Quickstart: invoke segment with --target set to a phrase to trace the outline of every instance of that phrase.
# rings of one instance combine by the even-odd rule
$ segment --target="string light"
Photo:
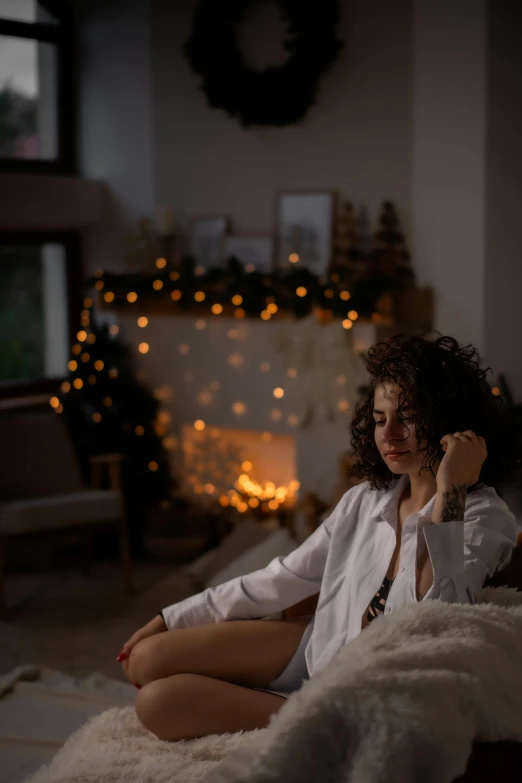
[[[303,286],[299,286],[296,290],[296,295],[300,297],[305,297],[307,294],[307,289]]]
[[[282,414],[281,410],[277,409],[273,409],[270,414],[272,419],[272,420],[277,421],[281,420],[282,416]]]
[[[237,308],[236,308],[234,312],[234,316],[239,319],[244,318],[246,314],[245,310],[243,308],[239,307]]]
[[[95,412],[92,417],[93,422],[98,423],[100,423],[102,419],[102,417],[100,413],[99,412]]]
[[[260,371],[266,373],[270,371],[271,367],[270,363],[265,361],[260,364]]]
[[[266,309],[262,311],[260,315],[261,319],[266,321],[270,319],[271,317],[271,313]]]
[[[339,282],[340,278],[340,275],[337,273],[332,273],[330,277],[330,279],[334,282]]]
[[[296,369],[291,367],[287,371],[287,376],[291,378],[295,378],[297,375],[297,371]]]
[[[213,304],[211,308],[212,312],[213,313],[217,315],[222,313],[223,309],[223,307],[221,304],[217,303],[215,304]]]
[[[164,284],[162,280],[158,279],[154,280],[152,285],[153,285],[154,290],[158,291],[162,289]]]
[[[345,411],[349,409],[350,405],[349,401],[345,399],[343,399],[338,402],[338,410],[341,411]]]
[[[346,290],[344,290],[340,292],[340,298],[345,301],[349,300],[351,298],[351,294]]]
[[[213,484],[209,483],[208,483],[204,485],[204,489],[205,493],[209,494],[213,494],[215,491],[215,487]]]
[[[150,461],[148,464],[148,469],[152,472],[156,472],[158,469],[158,463],[155,461]]]
[[[96,336],[94,333],[90,333],[87,337],[87,342],[90,344],[94,344],[94,343],[96,340]]]
[[[284,393],[284,389],[280,387],[276,387],[273,391],[273,393],[274,397],[279,399],[283,397],[285,392]]]
[[[135,292],[129,292],[126,297],[128,302],[131,303],[132,303],[136,302],[138,298],[138,294]]]
[[[241,367],[244,362],[244,358],[242,354],[237,352],[230,354],[227,358],[227,362],[232,366],[236,368]]]
[[[289,262],[294,264],[298,262],[299,260],[299,255],[296,253],[291,253],[288,258]]]
[[[113,292],[107,291],[104,295],[104,300],[108,303],[112,302],[114,300],[115,296]]]
[[[144,354],[148,353],[150,347],[148,343],[144,342],[143,342],[139,344],[138,349],[140,353]]]
[[[95,283],[95,288],[98,290],[102,290],[104,286],[104,282],[101,280],[97,280]]]
[[[235,401],[232,406],[232,410],[236,416],[243,416],[246,411],[246,407],[244,403],[239,401]]]
[[[202,291],[199,291],[195,292],[194,297],[195,301],[199,302],[203,302],[206,298],[206,294]]]
[[[218,380],[214,380],[209,384],[209,388],[213,391],[219,391],[221,387],[221,385],[219,381]]]
[[[255,265],[252,263],[248,263],[245,267],[245,271],[248,273],[253,273],[255,270]]]
[[[170,295],[172,300],[174,301],[178,301],[180,300],[182,296],[182,292],[178,289],[172,291]]]
[[[196,329],[201,330],[203,330],[206,326],[206,321],[202,319],[198,319],[195,323],[195,325]]]
[[[137,425],[134,431],[137,436],[143,436],[145,431],[143,426],[141,425]]]
[[[231,339],[236,339],[239,335],[239,330],[235,328],[229,328],[227,332],[227,336]]]
[[[253,466],[252,462],[248,460],[245,460],[242,464],[241,466],[242,470],[246,473],[248,473],[252,470]]]
[[[81,342],[85,341],[87,337],[87,332],[83,330],[82,330],[78,332],[76,336],[78,341]]]
[[[71,360],[70,362],[69,360],[68,367],[69,371],[73,372],[76,371],[76,370],[78,366],[77,362],[75,360]]]
[[[354,310],[352,310],[348,312],[348,318],[354,321],[359,317],[358,312]]]
[[[112,401],[111,397],[107,396],[103,398],[103,404],[107,407],[111,407],[112,403]]]
[[[111,324],[109,327],[109,332],[112,336],[116,336],[119,332],[119,326],[116,324]]]
[[[89,353],[85,352],[83,352],[80,357],[81,361],[82,361],[85,363],[89,361],[90,357]]]
[[[173,271],[169,273],[169,277],[171,281],[175,281],[179,279],[180,275],[178,271]]]
[[[271,314],[275,314],[278,310],[278,306],[274,303],[269,303],[267,306],[266,310]]]
[[[194,271],[196,276],[202,276],[204,273],[205,272],[205,268],[203,266],[199,265],[197,266],[196,266]]]
[[[243,297],[241,295],[237,294],[232,297],[232,303],[237,306],[241,305],[243,301]]]
[[[290,414],[287,419],[288,424],[293,427],[297,425],[298,423],[298,418],[296,414]]]
[[[492,387],[491,391],[493,395],[498,396],[500,396],[500,388],[495,386],[496,387]]]
[[[156,260],[156,267],[159,269],[161,269],[165,267],[167,263],[166,259],[161,257]]]
[[[83,299],[83,304],[85,308],[89,308],[92,307],[93,301],[94,300],[90,297],[87,297]]]
[[[345,319],[342,321],[342,325],[344,329],[351,329],[353,326],[353,322],[349,319]]]
[[[96,376],[94,375],[89,375],[88,378],[88,382],[90,385],[94,385],[96,382]]]
[[[272,435],[270,432],[264,431],[266,432],[261,433],[261,440],[263,440],[265,442],[270,442],[272,439]]]
[[[187,344],[180,344],[178,347],[179,352],[183,355],[184,355],[188,354],[190,350],[190,346]]]
[[[98,371],[99,371],[103,370],[104,366],[104,362],[101,360],[96,360],[94,363],[94,368]]]
[[[76,378],[75,380],[74,378],[73,384],[74,388],[78,389],[78,390],[82,388],[83,386],[83,380],[80,378]]]
[[[99,269],[95,271],[94,276],[98,278],[102,277],[104,273],[102,269]]]
[[[208,405],[212,403],[213,399],[212,393],[207,389],[202,389],[198,394],[198,400],[201,405]]]
[[[205,428],[205,422],[199,419],[194,422],[194,428],[198,431],[203,431]]]
[[[115,368],[111,368],[110,370],[109,368],[108,374],[111,379],[116,379],[114,378],[118,377],[118,370]]]
[[[51,407],[56,408],[60,405],[60,401],[59,401],[58,397],[54,396],[52,397],[51,397],[49,402],[50,402]]]
[[[324,290],[324,294],[327,298],[331,298],[334,296],[334,292],[333,290],[329,288]]]
[[[64,393],[68,393],[69,392],[71,388],[71,384],[67,381],[66,381],[61,384],[61,389]]]
[[[145,328],[148,324],[148,318],[145,316],[140,316],[137,320],[137,325],[141,328]]]

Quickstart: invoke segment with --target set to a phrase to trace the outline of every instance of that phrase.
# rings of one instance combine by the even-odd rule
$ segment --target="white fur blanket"
[[[113,709],[95,718],[70,738],[48,767],[41,770],[26,783],[175,783],[318,783],[449,783],[465,771],[473,741],[522,740],[522,593],[502,588],[482,590],[477,606],[449,605],[436,601],[413,604],[387,617],[379,617],[361,635],[339,652],[334,661],[288,700],[266,729],[244,733],[216,735],[174,743],[160,742],[140,727],[131,708]]]

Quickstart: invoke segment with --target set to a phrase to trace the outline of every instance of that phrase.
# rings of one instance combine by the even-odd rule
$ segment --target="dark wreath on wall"
[[[282,65],[257,70],[248,66],[238,45],[237,28],[249,7],[260,0],[200,0],[195,11],[192,31],[184,46],[184,52],[195,73],[202,77],[201,86],[210,106],[224,110],[246,127],[253,125],[284,126],[294,124],[302,120],[316,100],[321,77],[331,68],[344,46],[336,37],[336,29],[339,19],[339,0],[276,0],[286,24],[284,47],[289,56]]]

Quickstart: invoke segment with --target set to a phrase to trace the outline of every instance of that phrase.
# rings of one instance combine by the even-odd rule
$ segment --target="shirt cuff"
[[[429,517],[421,516],[419,520],[419,529],[423,531],[425,540],[433,570],[434,580],[458,576],[464,574],[464,522],[457,520],[434,524]]]

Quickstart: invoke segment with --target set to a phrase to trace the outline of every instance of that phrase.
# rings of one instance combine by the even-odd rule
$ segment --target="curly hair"
[[[407,420],[415,426],[417,439],[425,444],[422,470],[428,470],[434,475],[433,466],[445,455],[439,440],[446,434],[469,429],[485,439],[488,455],[481,470],[480,480],[491,486],[503,481],[520,460],[512,428],[508,426],[502,397],[493,391],[485,376],[492,368],[480,369],[478,351],[471,345],[461,346],[454,338],[435,332],[426,332],[421,335],[411,336],[399,334],[374,345],[368,351],[367,361],[370,383],[356,407],[350,427],[352,447],[355,459],[349,472],[351,476],[367,479],[372,489],[388,489],[392,480],[397,477],[384,462],[375,443],[373,414],[374,394],[376,387],[385,383],[392,383],[399,387],[397,406],[399,420],[404,420],[403,411],[408,410]],[[434,339],[427,335],[440,335]]]

